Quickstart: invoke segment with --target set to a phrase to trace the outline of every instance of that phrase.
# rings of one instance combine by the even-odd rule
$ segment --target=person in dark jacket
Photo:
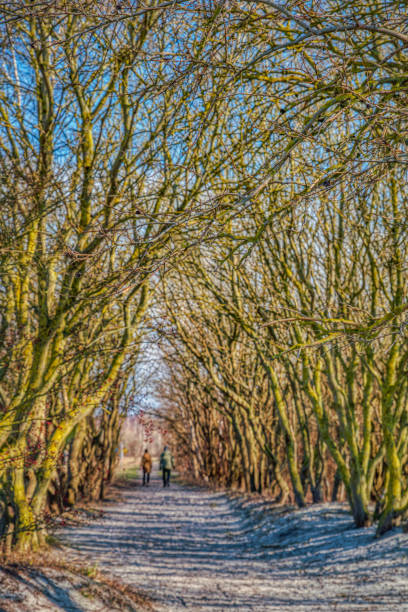
[[[160,469],[162,469],[163,479],[163,487],[170,486],[170,481],[171,469],[174,469],[175,465],[174,463],[174,459],[170,451],[167,446],[165,446],[162,453],[160,457]]]
[[[148,486],[149,485],[151,469],[152,469],[152,460],[151,456],[146,448],[142,457],[143,482],[143,486],[147,485]]]

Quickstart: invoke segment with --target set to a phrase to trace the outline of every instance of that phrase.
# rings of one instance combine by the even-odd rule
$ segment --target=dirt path
[[[86,526],[63,530],[63,539],[70,546],[87,555],[90,563],[97,564],[100,569],[145,592],[153,598],[157,611],[270,611],[276,610],[297,612],[324,610],[408,611],[408,558],[407,535],[400,532],[379,541],[374,539],[372,530],[355,530],[346,511],[339,506],[322,506],[274,517],[263,503],[242,503],[223,494],[172,483],[169,489],[163,489],[157,476],[148,488],[138,485],[125,491],[123,502],[104,505],[104,517]]]

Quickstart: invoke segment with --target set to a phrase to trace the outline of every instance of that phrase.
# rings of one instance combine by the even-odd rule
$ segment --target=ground
[[[122,501],[103,504],[103,516],[85,524],[63,528],[59,533],[69,556],[76,555],[88,567],[98,568],[101,574],[146,595],[145,602],[152,601],[152,609],[162,612],[186,610],[195,611],[272,611],[313,612],[322,610],[403,612],[408,610],[408,535],[401,530],[392,533],[379,540],[374,538],[374,528],[355,530],[346,506],[338,504],[320,505],[298,510],[277,507],[263,499],[251,498],[211,491],[201,487],[172,483],[170,488],[163,488],[157,476],[147,488],[135,481],[122,490]],[[108,610],[114,608],[91,602],[77,603],[72,607],[67,603],[46,610]],[[133,610],[145,610],[142,603]]]

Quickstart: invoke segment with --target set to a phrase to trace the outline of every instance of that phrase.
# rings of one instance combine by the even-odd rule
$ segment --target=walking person
[[[151,456],[146,448],[142,457],[143,482],[143,486],[147,485],[148,486],[149,485],[151,469],[152,469],[152,460]]]
[[[174,463],[174,459],[170,451],[167,446],[165,446],[162,453],[160,457],[160,469],[162,469],[163,479],[163,487],[170,486],[170,481],[171,469],[174,469],[175,465]]]

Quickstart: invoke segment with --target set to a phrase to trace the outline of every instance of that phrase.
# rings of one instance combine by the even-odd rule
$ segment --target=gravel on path
[[[62,530],[62,538],[65,543],[84,555],[102,571],[145,593],[153,599],[156,610],[161,612],[196,611],[286,611],[295,612],[328,610],[382,612],[408,612],[408,535],[399,530],[379,540],[374,540],[374,528],[355,530],[344,504],[326,504],[288,512],[274,507],[262,500],[248,500],[203,488],[172,483],[169,488],[163,488],[157,476],[152,479],[149,487],[143,487],[138,483],[124,491],[122,502],[103,504],[104,515],[90,524]]]

